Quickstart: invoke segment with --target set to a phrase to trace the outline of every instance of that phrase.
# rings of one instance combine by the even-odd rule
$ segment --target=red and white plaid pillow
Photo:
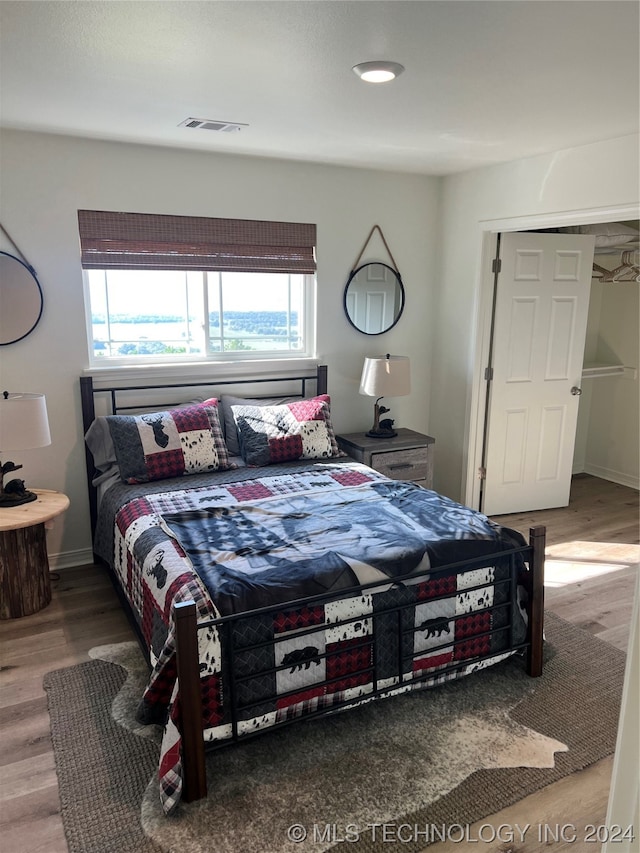
[[[178,409],[132,416],[110,416],[106,418],[114,445],[116,457],[122,480],[131,484],[227,469],[235,466],[230,463],[219,420],[217,399],[213,398],[202,403]]]
[[[301,459],[317,459],[338,457],[344,455],[338,448],[330,416],[330,399],[327,394],[316,397],[274,406],[235,405],[231,407],[237,428],[241,454],[247,465],[260,466]]]

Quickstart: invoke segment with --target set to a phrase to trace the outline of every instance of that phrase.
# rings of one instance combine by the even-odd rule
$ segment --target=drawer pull
[[[391,464],[387,466],[389,470],[397,470],[414,467],[413,463],[398,463],[396,464]]]

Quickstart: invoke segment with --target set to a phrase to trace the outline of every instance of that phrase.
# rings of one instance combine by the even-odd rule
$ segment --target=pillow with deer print
[[[124,482],[132,484],[227,469],[236,467],[229,459],[218,415],[218,400],[213,398],[202,403],[182,408],[133,416],[113,415],[106,418],[113,443],[121,478]]]

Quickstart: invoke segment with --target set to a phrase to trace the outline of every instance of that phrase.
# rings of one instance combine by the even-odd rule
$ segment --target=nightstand
[[[367,465],[392,479],[413,481],[427,489],[432,489],[433,477],[433,458],[435,438],[404,428],[398,428],[396,438],[372,438],[361,432],[337,436],[337,441],[340,448],[354,459]]]
[[[60,492],[36,489],[37,500],[14,507],[0,508],[0,619],[16,618],[33,614],[47,606],[51,600],[51,589],[46,541],[45,524],[66,510],[69,505],[69,498]]]

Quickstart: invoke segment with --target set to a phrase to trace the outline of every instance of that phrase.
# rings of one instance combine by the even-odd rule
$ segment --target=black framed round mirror
[[[373,335],[381,334],[392,328],[398,321],[404,308],[405,292],[399,272],[388,265],[380,262],[370,262],[362,265],[351,272],[344,291],[344,309],[347,317],[352,326],[364,334]]]
[[[24,338],[34,330],[41,318],[43,307],[43,295],[41,287],[34,270],[19,258],[4,251],[0,251],[0,346],[16,343]]]

